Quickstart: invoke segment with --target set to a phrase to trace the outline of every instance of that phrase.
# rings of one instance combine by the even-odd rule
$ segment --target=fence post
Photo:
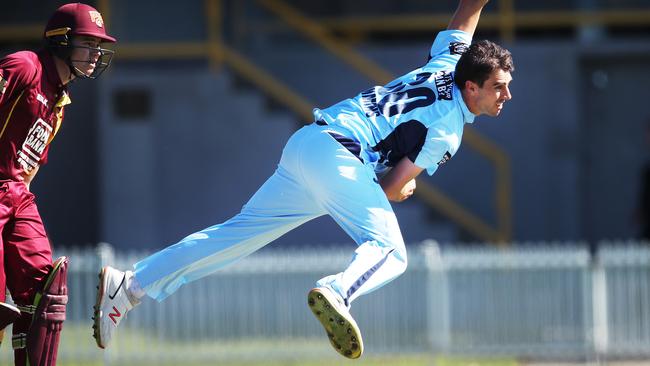
[[[608,328],[608,316],[607,287],[606,272],[598,254],[594,254],[592,261],[592,286],[593,316],[593,343],[596,359],[599,365],[602,357],[606,356],[608,351],[608,343],[609,339]]]
[[[427,240],[422,243],[421,249],[424,259],[426,273],[425,290],[427,317],[427,328],[428,342],[431,349],[440,352],[448,352],[450,345],[450,322],[449,295],[447,278],[439,246],[435,240]]]
[[[107,243],[103,242],[98,244],[96,249],[97,257],[100,267],[101,268],[107,265],[113,265],[115,262],[115,251],[113,247]]]

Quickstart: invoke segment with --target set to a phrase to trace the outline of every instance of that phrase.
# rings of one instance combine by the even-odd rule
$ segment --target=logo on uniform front
[[[37,93],[37,100],[43,104],[47,109],[48,106],[48,101],[44,96],[39,93]]]
[[[453,86],[453,74],[449,71],[439,71],[434,74],[434,80],[436,88],[438,95],[438,100],[452,100],[453,98],[452,90]]]
[[[466,52],[469,46],[465,43],[461,42],[450,42],[449,47],[450,54],[455,55],[453,54],[460,55],[461,55]]]
[[[101,14],[97,11],[91,10],[89,13],[91,21],[97,25],[99,27],[103,27],[104,22],[103,21]]]
[[[439,166],[445,163],[451,159],[451,154],[447,151],[442,158],[437,164]]]
[[[25,172],[30,173],[34,168],[38,167],[41,157],[46,147],[50,137],[53,131],[52,127],[43,120],[39,118],[30,129],[21,149],[18,153],[18,161]]]

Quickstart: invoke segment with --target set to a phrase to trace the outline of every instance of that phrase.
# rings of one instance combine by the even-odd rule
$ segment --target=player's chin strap
[[[68,300],[67,291],[67,275],[68,261],[67,257],[62,257],[53,262],[53,267],[45,282],[42,291],[36,294],[32,305],[19,306],[22,316],[14,325],[12,344],[15,351],[15,366],[55,366],[56,362],[60,335],[66,316],[66,305]]]

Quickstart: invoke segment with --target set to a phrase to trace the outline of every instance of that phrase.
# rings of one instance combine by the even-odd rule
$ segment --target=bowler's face
[[[484,83],[482,87],[478,89],[477,105],[479,114],[486,114],[493,117],[499,115],[503,107],[504,103],[512,98],[509,88],[509,85],[512,80],[511,73],[500,69],[496,69],[491,73],[489,78]]]

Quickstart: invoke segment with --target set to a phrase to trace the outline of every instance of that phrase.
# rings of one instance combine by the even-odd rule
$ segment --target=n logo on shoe
[[[116,326],[117,324],[117,318],[118,318],[122,315],[120,311],[114,306],[113,307],[113,312],[111,313],[109,313],[109,317],[113,322]]]

